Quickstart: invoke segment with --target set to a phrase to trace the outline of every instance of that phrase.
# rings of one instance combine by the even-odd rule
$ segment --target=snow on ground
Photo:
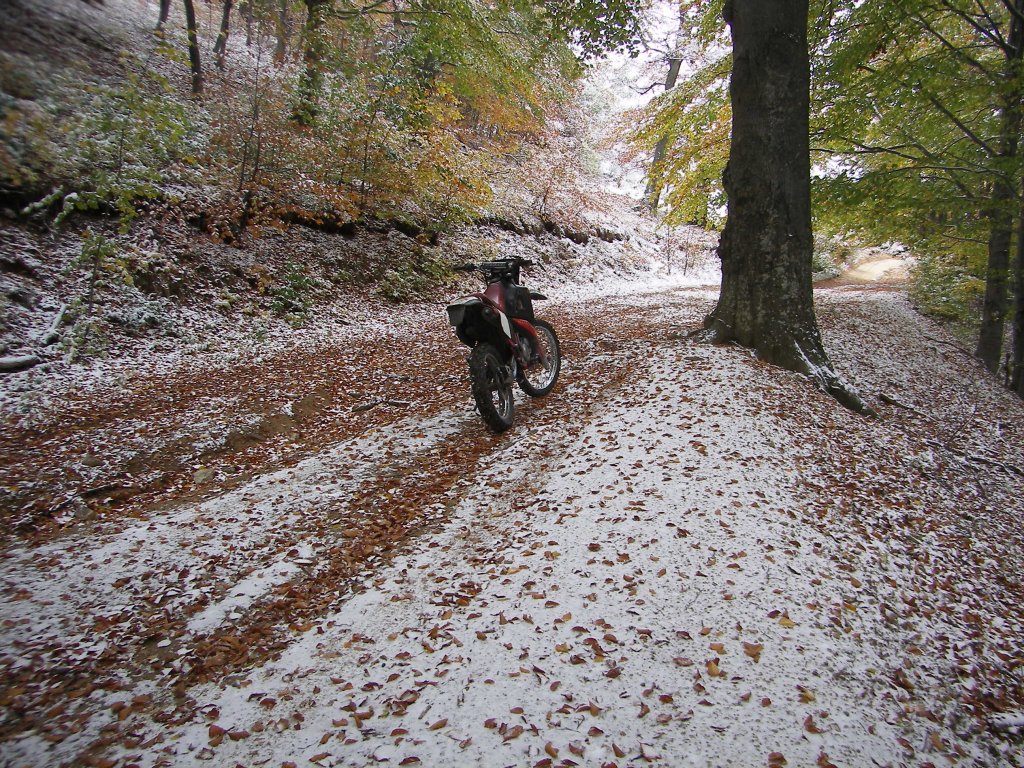
[[[759,410],[755,394],[720,397],[723,386],[753,389],[757,372],[736,353],[712,372],[713,350],[660,350],[636,388],[621,394],[570,443],[542,478],[510,476],[505,457],[499,454],[443,532],[380,574],[354,599],[243,685],[209,689],[198,696],[201,706],[216,707],[219,727],[253,736],[210,748],[208,722],[198,722],[171,734],[166,745],[176,765],[265,761],[273,765],[317,759],[321,765],[405,764],[446,765],[532,765],[547,758],[595,765],[640,758],[669,765],[756,765],[778,752],[795,765],[813,764],[823,754],[840,764],[886,763],[901,732],[886,723],[889,686],[878,679],[886,664],[882,651],[819,623],[806,605],[834,601],[827,539],[806,535],[797,521],[796,468],[783,458],[794,449],[779,421],[749,422]],[[709,373],[697,387],[678,388],[681,370],[696,364]],[[516,504],[497,488],[523,482],[531,484],[530,496]],[[886,635],[870,618],[859,630],[865,635]]]
[[[972,405],[947,394],[970,369],[955,353],[943,360],[944,337],[894,293],[837,291],[820,297],[825,337],[841,369],[868,397],[883,389],[951,424],[968,408],[952,443],[904,408],[875,421],[848,414],[796,376],[762,365],[741,348],[694,346],[679,338],[713,302],[713,290],[603,297],[601,315],[621,335],[572,338],[574,301],[559,309],[567,363],[557,392],[536,405],[522,400],[516,429],[501,439],[489,438],[466,408],[395,422],[205,501],[159,510],[100,535],[74,531],[43,546],[10,548],[0,567],[7,602],[1,611],[5,665],[83,664],[119,641],[106,627],[155,597],[168,615],[168,633],[145,638],[156,650],[148,675],[124,672],[122,692],[96,691],[77,703],[106,713],[53,744],[34,730],[0,746],[9,765],[70,764],[97,736],[123,728],[108,765],[707,765],[1024,765],[1014,709],[993,718],[1005,731],[986,732],[969,708],[1012,680],[1024,629],[1016,600],[1024,561],[1019,525],[1020,478],[1009,472],[975,473],[968,457],[1019,464],[1020,404],[979,376]],[[448,493],[422,498],[429,522],[390,560],[373,557],[352,591],[339,583],[327,610],[282,630],[287,642],[260,663],[188,688],[184,702],[160,691],[194,660],[190,643],[249,617],[267,600],[289,594],[289,580],[325,571],[358,506],[385,502],[365,495],[373,474],[394,478],[372,493],[401,495],[448,473]],[[455,463],[436,460],[448,448]]]

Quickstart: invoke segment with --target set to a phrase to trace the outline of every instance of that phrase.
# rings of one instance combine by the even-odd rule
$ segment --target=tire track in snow
[[[444,410],[432,417],[392,421],[288,468],[260,476],[213,499],[156,510],[112,533],[84,536],[72,548],[64,538],[35,549],[15,548],[0,568],[0,585],[20,598],[5,609],[4,647],[15,651],[3,659],[8,690],[16,690],[23,715],[0,724],[3,735],[23,735],[26,750],[48,741],[64,743],[60,753],[74,755],[91,742],[110,743],[122,719],[146,711],[170,717],[177,706],[186,713],[188,685],[203,679],[225,679],[273,655],[344,600],[390,553],[436,528],[474,487],[474,467],[498,467],[490,481],[498,495],[511,493],[509,466],[554,455],[590,412],[629,381],[632,363],[644,350],[628,339],[636,332],[629,300],[608,301],[598,317],[585,304],[552,311],[567,357],[560,384],[546,400],[519,399],[516,429],[502,436],[491,436],[470,410],[467,386],[462,413]],[[63,713],[46,719],[37,715],[58,698],[75,702]],[[77,673],[70,679],[43,656],[72,664]],[[176,701],[164,691],[176,685]],[[447,348],[438,355],[452,360]]]

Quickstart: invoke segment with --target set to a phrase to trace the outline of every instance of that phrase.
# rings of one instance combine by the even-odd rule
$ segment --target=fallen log
[[[0,357],[0,373],[7,373],[20,371],[28,369],[42,362],[42,361],[37,355],[23,355],[19,356],[12,356]]]
[[[59,329],[63,321],[68,308],[68,304],[62,304],[59,310],[45,333],[41,336],[39,340],[44,346],[48,346],[59,340],[60,336]]]

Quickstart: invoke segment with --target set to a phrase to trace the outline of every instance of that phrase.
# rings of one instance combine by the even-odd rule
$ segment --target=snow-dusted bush
[[[124,61],[124,77],[113,83],[83,83],[69,77],[60,80],[49,103],[48,118],[61,135],[51,174],[62,186],[42,202],[43,208],[59,204],[58,224],[76,211],[91,211],[116,215],[124,232],[136,216],[140,202],[168,197],[168,185],[196,181],[195,168],[206,144],[201,109],[177,96],[168,80],[145,62]]]
[[[927,314],[960,323],[968,323],[975,321],[985,288],[984,280],[971,272],[964,261],[945,255],[929,253],[918,258],[911,268],[910,297],[919,308]]]

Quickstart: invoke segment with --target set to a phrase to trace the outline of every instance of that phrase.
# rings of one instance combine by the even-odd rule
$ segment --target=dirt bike
[[[487,284],[485,290],[456,299],[447,307],[448,319],[460,341],[472,349],[468,358],[472,393],[478,410],[485,423],[497,433],[511,428],[514,418],[513,381],[530,397],[542,397],[553,389],[559,375],[561,358],[558,340],[552,324],[534,317],[533,301],[547,298],[520,285],[520,269],[535,265],[531,260],[512,258],[456,266],[455,271],[480,271]]]

